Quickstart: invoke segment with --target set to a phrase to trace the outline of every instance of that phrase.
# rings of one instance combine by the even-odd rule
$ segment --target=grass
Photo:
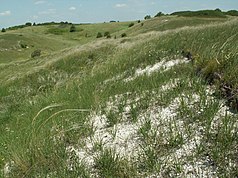
[[[99,171],[99,176],[102,177],[129,177],[133,176],[133,170],[131,167],[128,172],[128,165],[127,160],[125,160],[121,159],[119,155],[117,154],[112,150],[105,149],[96,157],[95,162],[95,166]]]
[[[0,129],[1,133],[0,161],[1,173],[3,177],[102,177],[138,177],[155,176],[170,177],[195,175],[200,172],[211,175],[214,169],[217,177],[237,177],[237,114],[230,112],[221,98],[224,94],[219,90],[225,85],[232,86],[232,94],[236,94],[237,84],[236,65],[238,33],[236,18],[214,18],[205,19],[194,17],[179,17],[169,16],[143,21],[144,25],[136,24],[129,28],[129,22],[76,25],[78,29],[84,29],[73,33],[67,33],[65,28],[59,31],[55,30],[58,26],[51,25],[45,26],[29,27],[1,34],[0,38],[9,39],[7,47],[15,46],[15,37],[24,38],[27,45],[33,36],[39,48],[46,48],[45,40],[56,39],[52,43],[53,52],[45,52],[39,59],[29,60],[27,53],[9,61],[6,57],[11,55],[7,53],[1,58],[0,73]],[[136,71],[151,66],[164,60],[168,61],[184,58],[181,54],[182,50],[189,52],[193,55],[193,60],[187,63],[183,63],[166,70],[162,68],[150,75],[146,74],[136,76]],[[107,31],[116,36],[123,33],[127,34],[126,40],[122,44],[120,39],[96,39],[97,33]],[[92,120],[95,113],[102,120],[93,122]],[[100,140],[87,141],[98,136]],[[193,171],[188,171],[187,166],[193,167]],[[82,160],[82,152],[88,159]],[[72,146],[77,151],[68,151]],[[221,77],[215,78],[217,72]],[[121,130],[128,127],[122,134]],[[67,43],[67,49],[62,43]],[[204,164],[199,167],[198,162]],[[226,112],[222,111],[227,108]]]
[[[72,47],[81,44],[85,44],[92,41],[96,40],[96,36],[99,31],[103,33],[107,31],[112,34],[123,29],[127,29],[130,22],[117,22],[115,23],[110,23],[88,24],[80,24],[76,25],[76,32],[69,33],[69,29],[71,25],[56,25],[36,26],[26,27],[22,29],[8,31],[0,34],[0,51],[1,49],[0,58],[0,63],[8,63],[17,60],[24,60],[29,59],[32,52],[37,49],[41,49],[44,55],[49,55],[55,51],[59,51],[68,47]],[[22,44],[26,46],[26,48],[21,48]]]

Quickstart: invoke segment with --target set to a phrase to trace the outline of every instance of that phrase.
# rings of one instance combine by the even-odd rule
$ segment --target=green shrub
[[[189,17],[218,17],[222,18],[226,17],[223,12],[222,12],[218,10],[202,10],[198,11],[185,11],[175,12],[170,15],[175,15]]]
[[[131,23],[127,26],[130,27],[134,26],[134,23]]]
[[[2,28],[1,32],[6,32],[6,29],[4,28]]]
[[[41,50],[37,49],[38,50],[33,51],[31,55],[32,58],[35,58],[40,56],[41,54]]]
[[[144,18],[145,20],[150,19],[151,19],[151,16],[150,15],[146,15]]]
[[[122,33],[121,36],[122,38],[127,36],[127,34],[126,33]]]
[[[162,12],[158,12],[155,16],[156,17],[160,17],[164,15]]]
[[[73,25],[71,25],[70,30],[70,32],[76,32],[76,27]]]
[[[27,26],[32,26],[32,23],[30,22],[28,22],[24,25]]]
[[[27,45],[22,43],[20,43],[20,47],[23,48],[27,48]]]
[[[100,32],[98,32],[96,38],[99,38],[103,37],[102,33]]]
[[[104,33],[104,37],[109,38],[111,38],[110,31],[109,33],[108,31]]]
[[[238,16],[238,11],[236,10],[232,10],[228,11],[224,14],[234,16]]]

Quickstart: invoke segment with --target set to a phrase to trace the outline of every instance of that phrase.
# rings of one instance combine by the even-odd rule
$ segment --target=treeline
[[[188,17],[211,17],[224,18],[228,16],[226,15],[234,16],[238,16],[238,11],[236,10],[230,10],[226,12],[224,12],[217,8],[218,9],[212,10],[207,10],[191,11],[182,11],[174,12],[170,14],[164,14],[163,12],[159,12],[153,17],[158,17],[165,16],[174,15]],[[152,17],[151,15],[146,15],[144,18],[145,20],[153,18]]]
[[[53,25],[73,25],[71,24],[73,23],[69,22],[65,21],[67,22],[52,22],[38,23],[39,24],[28,22],[23,25],[12,26],[12,27],[7,28],[7,30],[15,30],[31,26],[38,26]]]
[[[236,10],[232,10],[225,12],[224,12],[219,9],[214,9],[216,10],[207,10],[191,11],[182,11],[171,13],[171,15],[175,15],[187,17],[216,17],[225,18],[227,14],[228,15],[233,16],[238,16],[238,11]]]

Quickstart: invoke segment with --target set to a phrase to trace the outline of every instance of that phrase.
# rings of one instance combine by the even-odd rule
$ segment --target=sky
[[[0,0],[0,28],[4,28],[16,25],[24,24],[27,22],[34,22],[38,23],[47,22],[57,22],[66,21],[74,23],[86,23],[107,22],[112,20],[121,21],[138,20],[143,19],[146,14],[153,16],[158,12],[171,13],[176,11],[189,10],[214,9],[219,8],[225,11],[233,9],[238,11],[238,0]]]

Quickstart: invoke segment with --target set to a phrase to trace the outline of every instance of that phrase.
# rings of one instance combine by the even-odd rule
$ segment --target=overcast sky
[[[213,9],[218,8],[226,11],[233,9],[238,10],[238,0],[0,0],[0,28],[7,27],[15,25],[24,24],[27,22],[34,22],[38,23],[56,21],[54,22],[66,21],[75,23],[96,22],[101,22],[113,20],[117,20],[122,21],[142,19],[147,14],[154,16],[157,12],[161,11],[165,13],[170,13],[175,11],[188,10]]]

